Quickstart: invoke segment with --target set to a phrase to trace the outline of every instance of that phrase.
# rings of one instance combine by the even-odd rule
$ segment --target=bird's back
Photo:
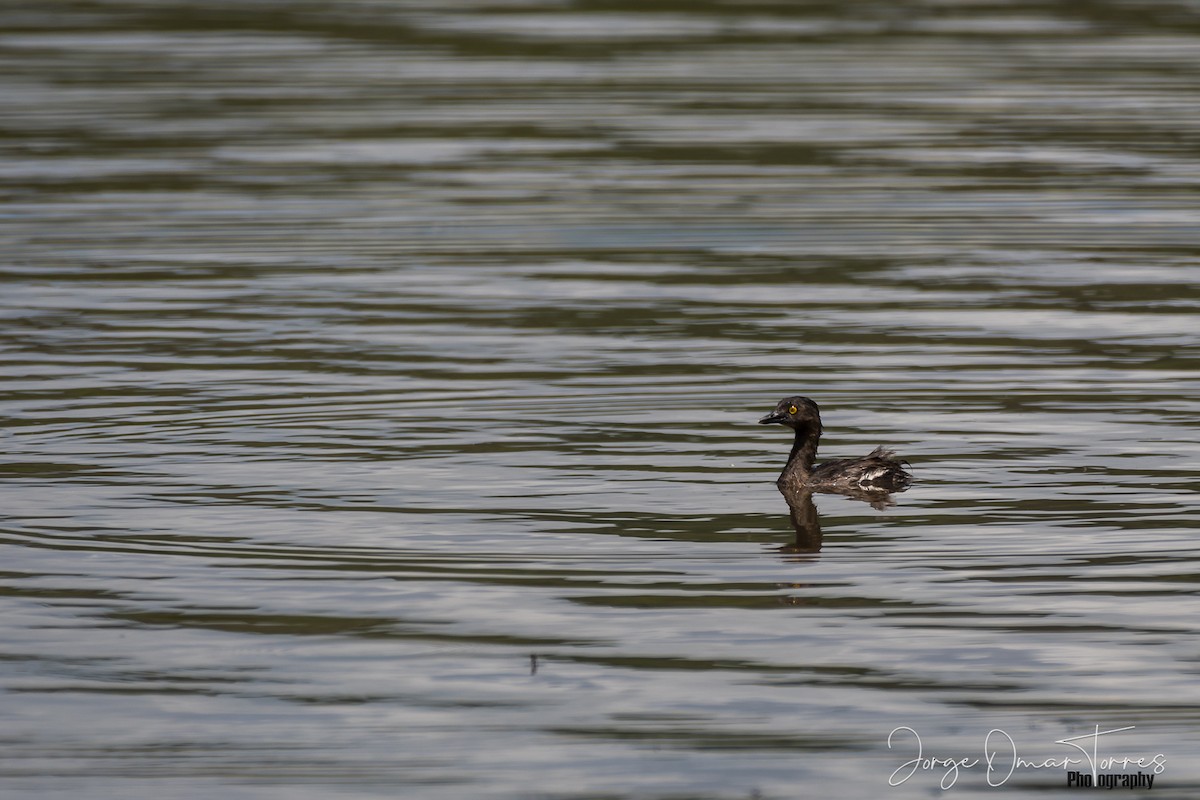
[[[904,469],[904,463],[895,457],[894,451],[880,446],[864,457],[831,461],[815,466],[807,483],[815,489],[852,490],[879,492],[899,492],[907,488],[912,482],[912,475]]]

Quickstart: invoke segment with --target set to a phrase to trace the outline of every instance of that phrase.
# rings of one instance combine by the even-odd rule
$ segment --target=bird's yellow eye
[[[789,408],[789,414],[793,414],[797,413],[798,409],[795,405],[791,405]]]

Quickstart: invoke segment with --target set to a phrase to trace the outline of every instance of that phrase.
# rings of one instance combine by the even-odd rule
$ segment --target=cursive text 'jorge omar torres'
[[[1080,757],[1070,755],[1033,760],[1020,757],[1015,740],[1003,730],[991,729],[984,739],[981,757],[944,757],[926,753],[917,730],[905,725],[892,730],[887,739],[889,749],[898,749],[907,744],[914,756],[905,761],[890,774],[889,785],[896,786],[903,784],[919,772],[941,773],[940,785],[943,790],[953,787],[962,772],[982,767],[989,786],[997,787],[1006,783],[1018,769],[1060,769],[1066,772],[1077,766],[1089,771],[1092,779],[1087,785],[1101,785],[1099,772],[1134,768],[1151,770],[1152,774],[1140,775],[1146,788],[1152,788],[1154,777],[1165,770],[1166,758],[1163,752],[1150,756],[1101,755],[1101,738],[1134,729],[1135,725],[1102,731],[1097,724],[1094,732],[1060,739],[1053,743],[1072,748]]]

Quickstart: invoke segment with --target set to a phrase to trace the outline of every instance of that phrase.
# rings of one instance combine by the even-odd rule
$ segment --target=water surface
[[[3,793],[42,797],[746,798],[940,796],[941,769],[889,788],[887,779],[914,752],[897,727],[919,730],[927,756],[981,758],[989,729],[1004,730],[1029,760],[1078,755],[1056,740],[1115,727],[1101,754],[1166,759],[1152,796],[1188,798],[1200,791],[1198,647],[1200,195],[1200,18],[1185,5],[1142,3],[729,4],[725,3],[190,3],[101,0],[0,10],[0,357],[5,375],[0,660]],[[788,450],[787,432],[754,424],[782,395],[801,392],[823,406],[826,456],[854,455],[887,443],[910,460],[919,482],[884,512],[843,496],[817,495],[821,539],[799,541],[773,480]],[[1065,770],[1020,768],[1007,784],[1029,797],[1060,797]],[[961,771],[954,796],[994,796],[981,766]]]

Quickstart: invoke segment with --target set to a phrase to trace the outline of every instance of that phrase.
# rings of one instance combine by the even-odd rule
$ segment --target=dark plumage
[[[912,480],[911,474],[904,469],[904,463],[896,458],[893,451],[884,447],[878,447],[865,457],[834,460],[815,466],[816,454],[822,430],[819,408],[815,402],[804,396],[791,396],[779,401],[773,412],[760,420],[760,424],[782,424],[795,430],[795,439],[788,461],[777,482],[780,488],[806,488],[810,490],[854,495],[898,492],[907,489]]]

